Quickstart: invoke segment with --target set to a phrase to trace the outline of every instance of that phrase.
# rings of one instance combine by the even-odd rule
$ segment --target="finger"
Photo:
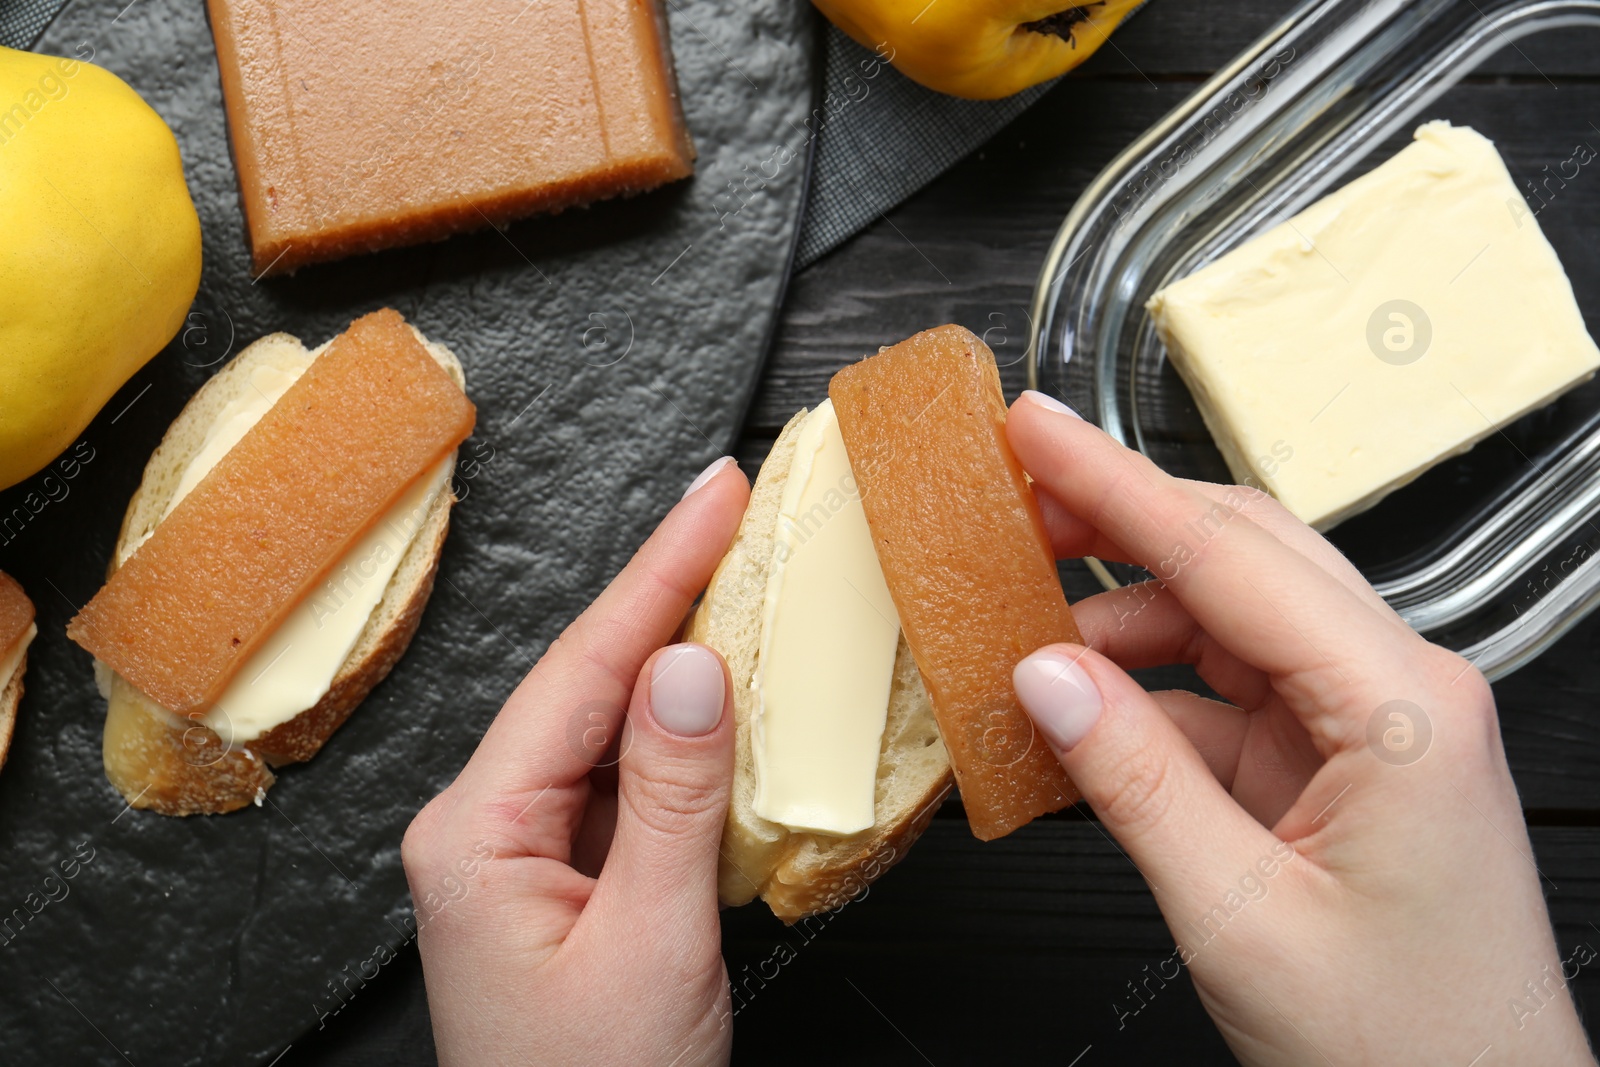
[[[1072,605],[1074,619],[1083,635],[1096,650],[1112,659],[1126,670],[1177,663],[1192,663],[1199,659],[1195,644],[1204,636],[1204,631],[1173,593],[1159,582],[1147,581],[1096,594]]]
[[[1050,492],[1046,485],[1035,483],[1034,492],[1057,559],[1070,559],[1093,556],[1103,561],[1139,565],[1136,556],[1100,530],[1087,519],[1076,514]],[[1212,499],[1221,500],[1230,492],[1241,500],[1252,500],[1259,497],[1270,502],[1271,498],[1239,486],[1224,486],[1211,483],[1173,478],[1174,482],[1191,487],[1194,491]],[[1015,411],[1017,404],[1031,401],[1020,400],[1012,405]]]
[[[1251,712],[1263,706],[1274,694],[1270,676],[1237,656],[1206,633],[1173,594],[1158,582],[1146,582],[1099,594],[1076,603],[1071,610],[1088,645],[1126,670],[1182,663],[1191,664],[1206,683],[1234,705]]]
[[[669,641],[695,597],[704,588],[731,541],[748,500],[748,484],[729,458],[714,464],[669,513],[635,556],[586,611],[555,641],[507,701],[455,784],[475,807],[537,854],[566,859],[590,773],[617,734],[635,682],[647,658]]]
[[[1373,608],[1399,621],[1399,615],[1380,597],[1355,566],[1326,539],[1290,513],[1281,503],[1271,496],[1245,487],[1182,479],[1174,479],[1213,502],[1231,504],[1268,533],[1321,568]],[[1129,552],[1069,510],[1042,486],[1036,488],[1036,495],[1057,559],[1072,559],[1091,555],[1105,562],[1136,563]]]
[[[1231,502],[1250,520],[1324,570],[1350,591],[1383,613],[1398,615],[1350,561],[1323,536],[1290,514],[1290,510],[1265,493],[1255,493],[1247,486],[1227,485],[1176,478],[1178,482],[1213,502]],[[1040,485],[1034,489],[1057,560],[1074,560],[1090,555],[1108,563],[1135,563],[1131,553],[1072,512]]]
[[[1079,645],[1049,645],[1021,661],[1013,673],[1017,696],[1093,810],[1151,884],[1165,914],[1193,914],[1203,910],[1218,886],[1230,881],[1280,842],[1234,803],[1199,754],[1155,700],[1109,660]]]
[[[1291,809],[1324,763],[1307,734],[1291,712],[1279,700],[1254,713],[1180,689],[1151,694],[1196,749],[1237,804],[1263,826],[1271,828]]]
[[[1380,698],[1381,680],[1403,669],[1406,658],[1424,643],[1412,630],[1376,609],[1238,511],[1238,506],[1213,501],[1158,469],[1147,457],[1125,448],[1085,421],[1052,409],[1050,400],[1032,392],[1014,406],[1007,424],[1008,437],[1025,469],[1069,510],[1127,549],[1171,589],[1203,629],[1240,658],[1275,677],[1293,697],[1292,704],[1328,752],[1360,744],[1361,720]]]
[[[598,877],[610,848],[614,833],[617,805],[616,791],[595,788],[591,782],[591,790],[584,807],[580,824],[574,836],[569,862],[574,869],[589,877]]]
[[[1034,491],[1055,556],[1058,560],[1077,559],[1090,555],[1105,562],[1132,563],[1131,555],[1122,548],[1104,537],[1090,523],[1074,514],[1042,485],[1035,484]]]
[[[1074,614],[1089,645],[1125,670],[1175,663],[1192,663],[1203,680],[1231,703],[1220,703],[1183,691],[1154,694],[1239,804],[1262,824],[1271,827],[1288,810],[1324,761],[1311,738],[1264,673],[1239,659],[1204,633],[1171,594],[1152,582],[1097,595],[1074,606]]]
[[[634,693],[620,766],[615,833],[590,906],[599,922],[609,928],[686,931],[696,924],[714,931],[717,923],[717,882],[718,852],[731,789],[733,766],[732,683],[721,656],[701,644],[678,644],[663,650],[644,668]]]
[[[1184,484],[1214,501],[1243,500],[1241,511],[1265,531],[1323,570],[1370,606],[1397,621],[1399,617],[1353,564],[1323,536],[1296,517],[1274,497],[1263,492],[1249,492],[1247,487],[1221,485],[1183,479]]]
[[[1232,791],[1240,756],[1250,724],[1250,714],[1237,707],[1184,690],[1167,690],[1149,693],[1150,697],[1159,705],[1195,749],[1224,790]]]
[[[1231,792],[1237,802],[1267,828],[1276,827],[1285,814],[1301,799],[1310,783],[1326,762],[1302,723],[1281,698],[1275,697],[1263,707],[1248,716],[1249,724],[1239,756]]]

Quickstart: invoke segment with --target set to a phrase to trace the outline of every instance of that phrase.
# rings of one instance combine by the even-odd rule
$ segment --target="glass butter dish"
[[[1421,123],[1438,118],[1476,129],[1495,142],[1524,198],[1507,209],[1535,217],[1566,268],[1591,335],[1600,330],[1600,88],[1590,76],[1600,71],[1600,0],[1308,0],[1116,158],[1085,192],[1064,222],[1043,265],[1034,298],[1029,384],[1058,396],[1175,475],[1222,482],[1233,480],[1143,306],[1151,294],[1298,212],[1401,150]],[[1600,603],[1600,381],[1591,380],[1440,464],[1328,534],[1413,627],[1499,677],[1527,663]],[[1105,584],[1113,585],[1147,576],[1134,568],[1090,562]]]

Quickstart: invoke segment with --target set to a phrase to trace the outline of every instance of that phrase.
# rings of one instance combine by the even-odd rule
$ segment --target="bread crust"
[[[0,689],[0,770],[4,767],[14,733],[15,725],[21,698],[24,690],[23,677],[27,667],[27,654],[24,653],[14,672],[3,689]]]
[[[889,718],[880,759],[875,825],[846,839],[788,830],[755,814],[751,721],[757,697],[750,685],[759,649],[761,604],[772,557],[778,502],[789,472],[799,426],[807,411],[802,410],[785,426],[758,475],[741,526],[686,628],[686,640],[707,644],[723,655],[733,673],[736,753],[733,793],[721,843],[718,882],[722,904],[741,905],[759,896],[786,924],[845,905],[901,859],[923,832],[954,781],[919,674],[903,639],[898,644]],[[905,775],[892,790],[889,777]]]
[[[361,659],[344,663],[323,698],[309,710],[261,735],[247,745],[274,767],[310,759],[402,657],[421,622],[422,613],[432,593],[439,559],[448,529],[451,495],[448,490],[440,496],[443,503],[432,508],[413,545],[430,556],[430,562],[419,580],[414,583],[405,602],[376,647]]]
[[[944,776],[929,784],[911,817],[873,829],[849,844],[849,851],[834,857],[826,864],[807,869],[791,855],[773,874],[761,896],[778,918],[790,925],[808,916],[837,909],[863,895],[869,886],[901,860],[930,824],[933,816],[954,785],[953,773],[947,771]]]
[[[323,698],[311,708],[253,740],[231,747],[206,725],[183,720],[159,707],[121,678],[97,665],[109,704],[102,751],[107,777],[132,807],[167,815],[220,814],[260,802],[276,779],[271,768],[311,759],[401,658],[414,635],[432,590],[455,496],[447,484],[432,503],[383,595]],[[158,521],[177,485],[177,476],[196,452],[195,431],[205,427],[239,380],[275,346],[300,343],[290,335],[277,332],[251,344],[200,389],[170,427],[147,464],[142,480],[130,501],[107,573],[114,573],[121,558]],[[417,336],[460,386],[465,379],[458,359],[444,347]]]

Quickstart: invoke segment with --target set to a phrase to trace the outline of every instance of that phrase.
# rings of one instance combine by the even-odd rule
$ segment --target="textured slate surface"
[[[988,846],[972,840],[952,806],[895,870],[811,937],[784,927],[757,905],[723,912],[723,951],[731,975],[765,981],[734,1021],[734,1065],[825,1064],[881,1067],[1044,1062],[1081,1067],[1235,1064],[1185,976],[1132,1017],[1129,985],[1171,952],[1173,943],[1140,876],[1077,808]],[[795,278],[738,452],[746,470],[754,471],[792,411],[824,395],[829,375],[879,345],[934,323],[955,320],[983,334],[999,358],[1008,397],[1023,388],[1029,298],[1054,229],[1090,180],[1117,152],[1290,8],[1294,0],[1157,0],[1083,67],[1063,79],[1011,126],[918,195]],[[1507,752],[1522,797],[1563,955],[1582,942],[1600,944],[1600,832],[1600,618],[1592,616],[1539,661],[1496,685]],[[1472,104],[1460,117],[1523,123],[1509,144],[1515,172],[1527,178],[1567,157],[1575,140],[1600,145],[1586,123],[1600,114],[1595,32],[1524,39],[1487,62],[1485,76],[1451,94]],[[410,951],[324,1030],[299,1039],[278,1067],[430,1067],[435,1063],[420,965]],[[1600,231],[1600,183],[1576,180],[1540,222],[1558,240],[1583,304],[1600,292],[1600,244],[1583,239]],[[1600,977],[1586,968],[1571,984],[1592,1033],[1600,1034]],[[1091,594],[1099,585],[1081,566],[1068,564],[1069,599]],[[1164,669],[1144,674],[1153,689],[1193,683],[1183,671]],[[1508,848],[1484,862],[1520,862]],[[774,971],[784,943],[794,958]]]
[[[803,153],[757,191],[733,200],[727,186],[793,142],[810,105],[815,24],[807,7],[782,0],[667,0],[680,83],[700,158],[694,180],[638,198],[414,249],[363,257],[251,284],[210,36],[200,0],[85,0],[70,6],[46,33],[39,50],[92,56],[134,85],[176,130],[205,234],[205,276],[187,330],[118,394],[84,435],[74,478],[37,479],[0,495],[0,515],[27,508],[18,529],[0,534],[0,566],[22,580],[41,611],[16,744],[0,784],[0,962],[0,1062],[179,1064],[269,1062],[298,1034],[353,996],[405,936],[409,906],[397,846],[412,813],[454,777],[502,700],[556,634],[616,572],[695,473],[735,439],[781,295],[805,186]],[[85,654],[63,638],[65,619],[96,590],[126,502],[160,433],[224,356],[264,333],[283,328],[315,345],[362,312],[389,304],[461,355],[480,419],[457,472],[458,505],[434,597],[409,655],[314,762],[285,772],[264,807],[222,817],[175,820],[125,809],[100,768],[102,708]]]

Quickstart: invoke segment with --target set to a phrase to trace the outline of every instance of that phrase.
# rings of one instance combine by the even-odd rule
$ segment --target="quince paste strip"
[[[7,656],[24,636],[34,621],[35,611],[33,603],[16,580],[4,572],[0,572],[0,661],[4,661]],[[0,688],[4,687],[7,679],[0,677]]]
[[[159,704],[181,716],[208,708],[255,649],[403,492],[471,433],[476,410],[443,368],[434,360],[396,311],[385,309],[357,319],[188,494],[67,627],[70,637]]]
[[[929,693],[974,835],[983,840],[999,838],[1042,814],[1076,801],[1077,792],[1015,698],[1011,673],[1020,660],[1044,644],[1082,641],[1065,600],[1038,504],[1005,435],[1006,410],[993,353],[971,332],[954,325],[927,330],[835,374],[829,390],[883,571],[908,642]]]

